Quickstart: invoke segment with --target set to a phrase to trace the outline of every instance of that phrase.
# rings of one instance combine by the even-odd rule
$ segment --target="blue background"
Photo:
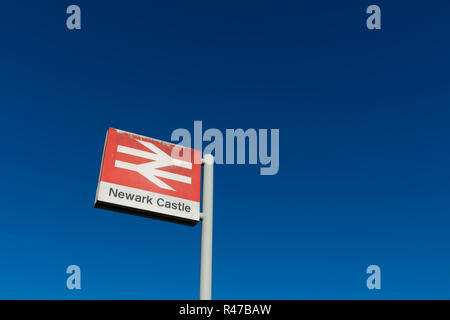
[[[213,295],[215,299],[383,299],[450,298],[449,136],[450,96],[449,1],[144,1],[76,1],[3,1],[0,7],[0,102],[2,126],[0,204],[0,298],[112,299],[198,299],[200,248],[200,224],[193,228],[93,208],[105,133],[109,126],[168,141],[174,128],[193,129],[193,120],[203,120],[203,128],[280,128],[280,170],[277,176],[259,176],[259,165],[216,165],[215,188]],[[82,7],[82,31],[69,31],[66,27],[66,7],[72,3]],[[366,7],[377,3],[382,9],[382,31],[369,31],[366,27]],[[66,289],[66,267],[72,263],[82,267],[82,291]],[[373,263],[381,267],[381,291],[366,289],[366,268]]]

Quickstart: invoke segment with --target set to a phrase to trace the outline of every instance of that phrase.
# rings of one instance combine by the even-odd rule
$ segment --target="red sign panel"
[[[196,150],[126,132],[112,128],[107,133],[95,205],[99,207],[189,224],[194,224],[199,221],[201,177],[201,152]]]

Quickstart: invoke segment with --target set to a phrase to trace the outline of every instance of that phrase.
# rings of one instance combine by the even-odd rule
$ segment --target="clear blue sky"
[[[4,1],[0,7],[0,98],[2,133],[0,201],[0,298],[116,299],[197,299],[200,253],[200,226],[190,227],[101,210],[93,207],[105,133],[109,126],[168,141],[174,128],[193,128],[193,120],[202,120],[205,128],[280,128],[280,170],[277,176],[259,176],[259,166],[216,166],[213,295],[217,299],[275,299],[356,298],[367,299],[450,298],[450,82],[449,1],[87,1]],[[65,289],[67,265],[78,264],[82,272],[82,291],[76,292]],[[366,268],[373,263],[382,267],[382,290],[376,292],[366,289]],[[82,9],[82,31],[66,30],[66,7],[77,3]],[[377,3],[382,9],[382,31],[366,30],[366,7]]]

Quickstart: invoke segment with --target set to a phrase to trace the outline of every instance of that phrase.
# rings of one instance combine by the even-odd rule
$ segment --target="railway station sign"
[[[194,225],[199,221],[200,216],[201,163],[195,163],[194,159],[201,159],[201,151],[192,149],[112,128],[109,128],[107,132],[95,201],[95,207],[185,224]]]

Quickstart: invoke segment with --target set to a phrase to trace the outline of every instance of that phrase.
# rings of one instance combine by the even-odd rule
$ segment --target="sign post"
[[[202,211],[200,215],[200,218],[202,222],[201,241],[201,254],[200,277],[200,300],[211,300],[212,274],[212,247],[213,225],[213,180],[214,158],[211,154],[207,154],[202,161],[203,165],[203,198]]]
[[[200,219],[202,222],[201,241],[200,300],[211,300],[212,264],[213,201],[213,175],[214,157],[208,153],[201,161],[201,151],[192,149],[112,128],[109,128],[106,138],[94,207],[194,226]],[[202,212],[200,212],[201,170],[203,164],[203,197]]]

